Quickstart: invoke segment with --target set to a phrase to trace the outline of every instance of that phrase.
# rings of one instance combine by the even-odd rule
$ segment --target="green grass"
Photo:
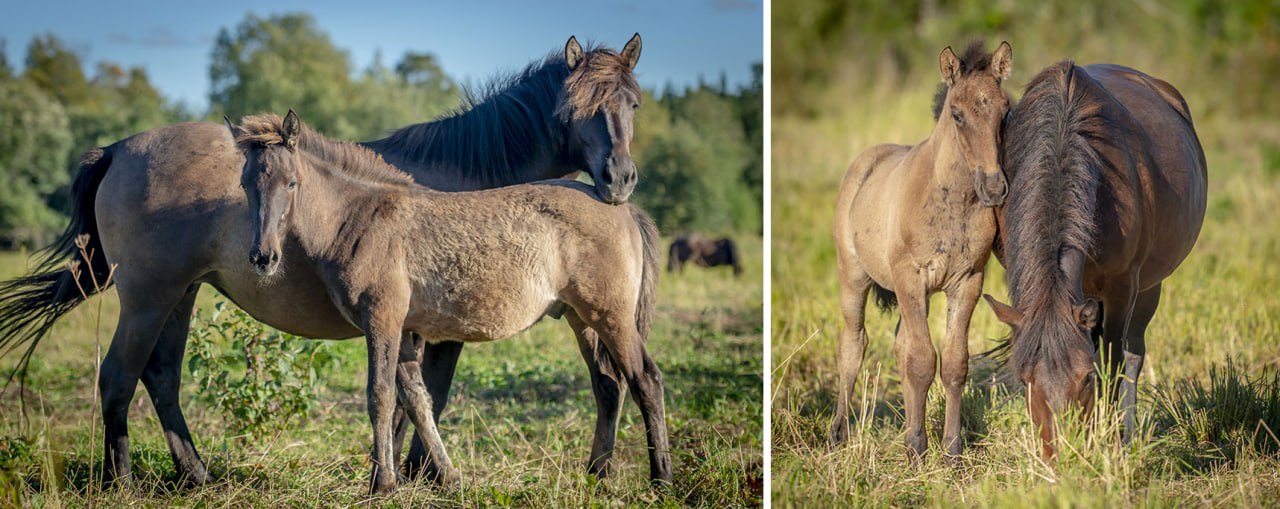
[[[736,280],[727,270],[688,270],[682,275],[663,274],[649,350],[665,374],[667,417],[675,465],[676,486],[665,490],[650,490],[643,421],[629,399],[620,425],[614,477],[599,481],[584,474],[596,416],[585,368],[570,330],[562,321],[546,320],[511,339],[465,347],[441,428],[446,447],[463,474],[463,486],[442,491],[425,484],[404,484],[387,502],[394,506],[699,506],[722,507],[759,506],[762,496],[762,332],[761,239],[741,237],[748,272]],[[116,321],[117,305],[113,291],[76,309],[43,341],[33,361],[27,390],[28,420],[19,420],[16,389],[0,397],[0,507],[13,494],[33,505],[70,506],[133,504],[147,506],[350,506],[367,501],[370,431],[364,404],[365,350],[362,339],[328,344],[341,361],[325,375],[319,403],[306,419],[288,424],[285,431],[258,441],[233,438],[213,407],[196,400],[192,381],[184,381],[184,408],[198,447],[216,481],[199,489],[180,489],[173,484],[174,470],[154,411],[141,385],[130,411],[130,432],[136,487],[129,491],[107,491],[88,480],[91,470],[101,467],[101,422],[92,410],[96,308],[101,304],[103,318],[97,328],[105,351]],[[0,254],[0,278],[12,277],[25,271],[26,257],[19,253]],[[205,287],[199,305],[208,308],[215,292]]]
[[[1210,176],[1209,212],[1197,245],[1185,263],[1165,283],[1161,305],[1147,335],[1148,352],[1139,392],[1140,431],[1127,449],[1119,445],[1115,415],[1102,408],[1095,427],[1084,428],[1068,421],[1065,451],[1054,465],[1041,462],[1021,389],[991,363],[973,359],[964,404],[966,455],[958,462],[945,461],[939,452],[942,412],[941,388],[935,382],[928,407],[929,453],[920,466],[909,465],[902,441],[902,390],[892,349],[895,314],[868,313],[869,348],[858,388],[850,440],[834,449],[825,444],[837,394],[836,339],[842,324],[838,310],[835,260],[830,231],[837,185],[846,167],[860,152],[880,142],[917,143],[933,129],[928,105],[937,80],[930,52],[904,87],[883,84],[849,90],[832,86],[827,108],[815,116],[773,116],[772,197],[772,500],[775,507],[886,506],[986,507],[1275,506],[1280,487],[1279,393],[1274,369],[1280,358],[1280,220],[1280,182],[1274,148],[1280,138],[1275,121],[1245,121],[1206,111],[1195,100],[1211,84],[1199,75],[1172,80],[1186,92],[1207,150]],[[971,353],[986,351],[1009,332],[981,302],[969,333]],[[1002,269],[992,259],[984,290],[1007,302]],[[1017,90],[1039,67],[1023,60],[1007,89]],[[945,312],[930,316],[935,345],[945,326]],[[933,297],[932,310],[945,309],[941,295]]]

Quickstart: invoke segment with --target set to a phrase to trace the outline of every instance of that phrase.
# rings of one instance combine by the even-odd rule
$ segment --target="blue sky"
[[[466,84],[521,66],[562,46],[571,34],[619,49],[633,33],[640,32],[645,44],[636,74],[644,87],[660,88],[670,81],[678,87],[697,83],[700,77],[714,83],[725,72],[731,85],[746,83],[750,78],[750,64],[764,59],[762,0],[501,1],[475,0],[461,2],[407,1],[326,2],[221,0],[189,2],[102,1],[76,2],[37,0],[9,3],[0,9],[0,32],[10,64],[21,69],[27,45],[35,35],[51,32],[80,53],[90,76],[98,60],[145,68],[152,82],[163,94],[201,110],[207,107],[209,57],[214,39],[221,28],[233,29],[250,11],[260,16],[293,11],[309,11],[338,47],[347,49],[357,72],[370,64],[379,50],[385,65],[393,65],[406,50],[429,51],[438,55],[447,73]]]

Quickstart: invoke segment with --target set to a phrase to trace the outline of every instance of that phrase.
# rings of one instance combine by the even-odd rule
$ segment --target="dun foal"
[[[368,409],[374,432],[372,491],[379,494],[393,489],[397,481],[392,446],[392,415],[398,395],[426,444],[430,472],[446,484],[460,478],[445,451],[430,412],[432,402],[423,387],[417,356],[406,332],[415,332],[429,342],[452,340],[472,342],[503,339],[529,327],[546,315],[566,318],[582,344],[603,344],[607,369],[630,385],[647,427],[652,481],[669,484],[672,480],[660,371],[645,350],[657,278],[657,229],[645,213],[633,205],[612,206],[595,199],[591,188],[577,182],[559,181],[472,192],[444,193],[421,187],[372,152],[353,144],[330,141],[304,128],[292,110],[283,120],[275,116],[246,117],[242,126],[228,125],[246,157],[242,181],[254,222],[255,239],[248,259],[267,284],[278,272],[285,239],[305,255],[287,270],[317,272],[330,298],[343,317],[365,333],[369,348]],[[598,442],[588,463],[592,473],[604,474],[613,446],[611,436],[604,448]]]
[[[981,291],[984,271],[996,231],[994,208],[1002,202],[1007,187],[999,165],[999,133],[1010,102],[1000,83],[1010,72],[1013,51],[1006,41],[989,55],[980,42],[970,45],[961,59],[948,47],[940,53],[940,68],[947,87],[939,119],[931,136],[916,146],[879,145],[863,153],[849,168],[839,188],[833,233],[838,256],[841,310],[845,321],[838,343],[839,399],[829,438],[835,444],[847,439],[849,405],[868,339],[864,326],[865,306],[869,291],[874,289],[879,306],[887,310],[896,302],[902,309],[894,347],[903,382],[907,421],[905,443],[913,459],[924,453],[928,444],[924,428],[926,394],[935,377],[937,358],[928,330],[928,297],[939,290],[947,295],[948,319],[941,376],[947,396],[943,443],[947,454],[960,455],[960,402],[968,366],[967,334],[970,318]]]

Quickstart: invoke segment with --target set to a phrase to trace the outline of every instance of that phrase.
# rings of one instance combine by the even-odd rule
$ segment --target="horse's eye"
[[[640,106],[638,103],[633,103],[632,106],[633,110],[638,110]]]
[[[295,189],[297,185],[297,181],[295,179],[294,181],[290,181],[288,184],[288,189],[293,190],[291,189]]]

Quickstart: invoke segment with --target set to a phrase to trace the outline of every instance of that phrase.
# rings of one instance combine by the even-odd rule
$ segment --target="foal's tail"
[[[92,149],[84,155],[70,190],[71,213],[69,225],[52,244],[41,250],[40,260],[31,274],[0,283],[0,358],[23,346],[27,345],[19,362],[6,378],[5,387],[17,374],[24,384],[28,363],[37,345],[57,320],[85,300],[87,296],[108,288],[110,269],[103,253],[96,222],[95,201],[97,190],[111,162],[109,147]]]
[[[651,326],[656,297],[656,289],[660,263],[659,246],[660,236],[657,226],[649,215],[637,206],[628,204],[631,215],[640,231],[642,239],[643,267],[640,291],[636,312],[636,325],[643,341],[647,341]]]
[[[878,284],[873,283],[872,290],[876,306],[883,312],[888,312],[897,307],[898,303],[896,293]]]

